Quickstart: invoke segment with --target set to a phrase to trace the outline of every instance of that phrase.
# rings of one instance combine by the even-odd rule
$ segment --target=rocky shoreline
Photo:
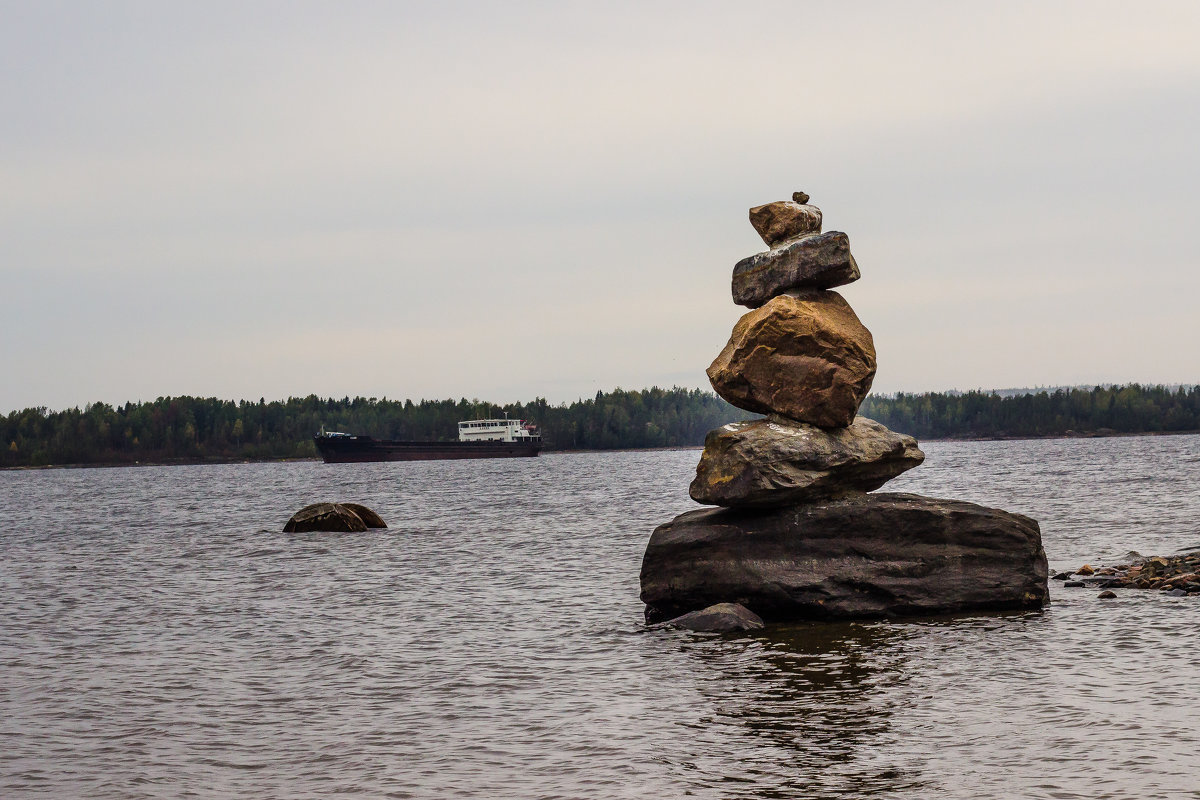
[[[1135,558],[1125,559],[1126,563],[1094,567],[1086,563],[1073,572],[1061,572],[1054,575],[1053,579],[1063,581],[1064,588],[1098,588],[1106,591],[1100,596],[1116,597],[1111,589],[1133,589],[1164,592],[1173,597],[1200,596],[1200,549],[1172,556],[1143,557],[1133,552]]]

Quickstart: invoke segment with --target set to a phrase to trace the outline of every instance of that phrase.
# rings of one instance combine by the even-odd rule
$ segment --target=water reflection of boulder
[[[904,696],[908,653],[903,643],[913,635],[909,627],[890,623],[848,623],[779,624],[752,638],[699,641],[689,653],[720,673],[720,680],[704,681],[701,688],[709,696],[715,711],[710,723],[735,726],[751,736],[742,774],[724,776],[730,787],[742,787],[725,795],[768,798],[878,796],[921,789],[927,783],[907,765],[889,763],[886,756],[892,715]]]

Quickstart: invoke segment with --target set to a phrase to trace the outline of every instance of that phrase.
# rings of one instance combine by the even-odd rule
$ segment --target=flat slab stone
[[[698,502],[713,505],[740,507],[775,507],[830,498],[852,492],[874,491],[902,472],[922,464],[924,455],[914,438],[893,432],[879,422],[858,416],[848,428],[824,429],[779,418],[732,423],[709,432],[689,495]]]
[[[961,501],[936,499],[909,494],[875,493],[846,499],[766,510],[711,509],[688,512],[653,531],[641,568],[641,595],[650,624],[723,602],[741,603],[768,621],[904,616],[1042,607],[1048,600],[1046,559],[1037,522],[1025,516]]]
[[[691,612],[665,622],[664,626],[700,632],[716,632],[721,633],[762,629],[765,625],[761,618],[745,607],[734,603],[719,603],[698,611]]]
[[[861,277],[858,266],[850,251],[847,234],[831,230],[827,233],[804,238],[741,260],[734,267],[732,281],[732,294],[735,303],[752,308],[759,307],[774,297],[789,291],[808,289],[827,289],[854,282]]]
[[[715,392],[733,405],[756,413],[774,414],[826,428],[849,426],[868,392],[876,370],[876,356],[871,335],[841,296],[831,291],[814,291],[801,296],[781,295],[742,316],[733,329],[729,342],[706,371]]]
[[[766,244],[771,247],[798,236],[820,233],[822,224],[822,212],[818,207],[791,201],[778,201],[751,208],[749,212],[749,218],[752,225]]]

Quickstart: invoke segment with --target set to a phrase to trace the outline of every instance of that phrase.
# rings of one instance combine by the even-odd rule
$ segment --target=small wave
[[[281,549],[259,549],[250,551],[244,554],[244,557],[250,558],[259,557],[279,555],[288,551]]]
[[[272,765],[271,762],[257,763],[245,763],[216,759],[200,759],[198,763],[208,766],[241,770],[257,770],[266,768]]]

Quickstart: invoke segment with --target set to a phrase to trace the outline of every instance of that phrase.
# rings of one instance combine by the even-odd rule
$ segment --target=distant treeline
[[[66,464],[247,460],[316,457],[312,436],[322,427],[383,438],[418,440],[455,440],[459,420],[508,416],[538,423],[548,449],[610,449],[700,445],[709,429],[751,416],[704,390],[658,387],[639,391],[617,390],[568,404],[552,405],[540,398],[526,404],[497,405],[474,400],[419,400],[290,398],[285,401],[234,402],[212,398],[176,397],[114,407],[103,403],[55,412],[42,408],[24,409],[0,418],[0,467]],[[1200,389],[1130,386],[1061,390],[1003,397],[988,392],[901,394],[866,398],[860,413],[920,439],[1026,437],[1086,433],[1132,433],[1200,430]]]
[[[568,404],[552,405],[540,397],[529,403],[500,405],[465,399],[405,401],[369,398],[322,399],[314,396],[269,402],[264,400],[233,402],[214,398],[172,397],[114,407],[103,403],[55,412],[40,407],[15,412],[0,418],[0,467],[66,464],[248,460],[317,457],[312,437],[322,428],[391,439],[444,441],[456,439],[458,421],[508,416],[536,423],[548,449],[610,449],[700,445],[708,430],[747,415],[707,391],[657,387],[640,391],[617,390]]]
[[[1048,436],[1075,433],[1135,433],[1200,431],[1200,386],[1173,388],[1132,384],[1121,387],[1074,388],[1002,397],[989,392],[901,394],[866,398],[859,412],[893,429],[921,438],[991,438]]]

